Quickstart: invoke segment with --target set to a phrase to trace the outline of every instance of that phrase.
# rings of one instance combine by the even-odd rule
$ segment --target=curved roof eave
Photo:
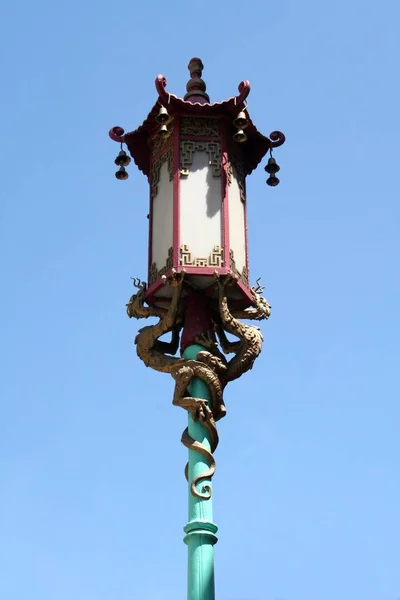
[[[271,148],[282,145],[286,137],[280,132],[272,132],[269,138],[260,133],[251,120],[246,107],[246,99],[250,91],[250,83],[246,80],[241,82],[238,87],[239,95],[220,102],[210,103],[200,96],[198,101],[192,101],[183,99],[166,91],[167,80],[163,75],[159,75],[154,82],[159,95],[158,99],[146,118],[138,128],[126,134],[121,127],[115,127],[110,130],[109,136],[115,141],[126,144],[133,159],[139,170],[148,176],[150,171],[150,164],[151,150],[149,146],[149,138],[158,125],[156,119],[160,106],[165,106],[172,117],[178,115],[198,115],[204,117],[211,117],[215,115],[225,115],[234,119],[240,111],[244,110],[249,122],[246,132],[248,139],[242,147],[244,151],[243,156],[246,170],[248,174],[255,169],[264,156]]]

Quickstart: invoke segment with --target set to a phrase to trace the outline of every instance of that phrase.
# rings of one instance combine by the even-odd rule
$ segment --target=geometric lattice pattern
[[[188,245],[183,244],[180,249],[180,260],[179,264],[183,267],[187,266],[202,267],[213,267],[218,268],[223,267],[223,248],[218,245],[214,246],[213,250],[208,257],[194,257],[190,251]]]
[[[242,162],[237,161],[232,161],[228,166],[228,184],[231,184],[232,178],[232,163],[236,173],[236,177],[239,189],[240,197],[241,201],[244,203],[246,202],[245,179],[245,173]]]
[[[156,263],[154,262],[151,264],[149,276],[149,285],[150,285],[163,275],[165,275],[169,269],[171,269],[173,265],[173,250],[171,246],[168,251],[168,256],[165,265],[160,269],[158,269]]]
[[[233,250],[231,248],[230,253],[230,270],[242,281],[244,285],[249,286],[249,275],[248,270],[246,266],[244,266],[242,272],[239,271],[236,267]]]
[[[172,181],[174,176],[173,161],[173,148],[171,147],[157,159],[153,162],[151,172],[151,197],[153,198],[157,195],[158,191],[158,186],[160,179],[160,171],[162,166],[167,160],[168,162],[169,180]]]
[[[220,135],[220,123],[219,119],[215,118],[193,117],[182,117],[180,120],[180,134],[184,136],[194,136],[217,137]]]
[[[183,267],[187,266],[196,267],[208,267],[221,268],[224,266],[223,253],[223,249],[219,245],[214,246],[213,250],[207,258],[203,257],[194,257],[186,244],[183,244],[180,249],[180,254],[179,265]],[[171,246],[168,251],[168,256],[165,265],[159,270],[155,262],[151,263],[149,278],[149,286],[163,275],[164,275],[173,267],[173,250]],[[238,278],[242,281],[244,285],[249,286],[249,275],[246,265],[240,273],[236,267],[233,250],[230,250],[230,270],[236,274]]]
[[[212,168],[212,172],[213,176],[218,177],[221,175],[221,151],[219,142],[187,141],[181,141],[180,146],[180,157],[181,169],[188,170],[193,162],[193,154],[197,151],[204,151],[208,153],[209,159],[209,164]]]

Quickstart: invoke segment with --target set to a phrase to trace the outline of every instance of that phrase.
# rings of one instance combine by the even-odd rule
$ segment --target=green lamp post
[[[239,84],[239,94],[223,102],[211,103],[202,76],[203,65],[200,59],[194,57],[189,64],[190,77],[184,99],[166,92],[166,79],[161,75],[156,78],[158,100],[143,123],[136,130],[126,133],[118,126],[109,131],[110,138],[122,145],[115,162],[119,168],[115,176],[121,180],[127,180],[130,158],[124,149],[125,144],[137,167],[148,177],[150,189],[148,281],[133,280],[137,291],[127,303],[127,315],[138,319],[156,317],[156,323],[140,329],[135,339],[137,354],[148,367],[171,374],[175,381],[173,404],[188,411],[188,424],[180,440],[188,448],[189,458],[186,470],[189,502],[184,541],[188,547],[188,600],[215,600],[214,546],[217,541],[217,527],[213,521],[212,477],[215,471],[214,452],[218,444],[217,421],[226,415],[223,393],[227,384],[250,369],[261,350],[262,336],[259,328],[241,320],[261,320],[269,317],[271,307],[262,296],[262,287],[250,287],[247,245],[246,178],[257,166],[266,154],[271,154],[266,166],[268,186],[278,185],[278,167],[271,151],[285,142],[285,136],[276,130],[266,138],[254,126],[246,108],[246,99],[250,91],[249,81]],[[159,338],[168,333],[172,336],[168,343]]]

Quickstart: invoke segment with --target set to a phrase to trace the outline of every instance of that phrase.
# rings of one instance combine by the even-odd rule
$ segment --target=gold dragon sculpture
[[[195,360],[174,356],[179,348],[180,332],[183,328],[185,315],[181,295],[185,277],[185,272],[178,273],[173,271],[170,277],[164,279],[172,288],[172,299],[163,306],[145,306],[146,284],[137,279],[132,280],[138,292],[133,294],[126,306],[128,317],[138,319],[152,317],[158,318],[158,323],[140,328],[135,339],[137,354],[147,367],[170,374],[175,379],[175,388],[173,396],[173,404],[187,410],[195,421],[200,421],[209,433],[210,451],[206,446],[190,437],[187,427],[182,435],[181,441],[189,449],[197,451],[205,457],[209,465],[209,469],[194,478],[190,483],[191,493],[198,498],[211,498],[211,488],[206,484],[202,486],[201,493],[196,486],[200,481],[211,478],[215,471],[215,462],[213,454],[218,444],[218,434],[216,424],[226,413],[223,397],[223,391],[228,382],[236,379],[253,366],[255,360],[260,353],[263,339],[261,331],[258,327],[243,323],[238,319],[260,320],[269,318],[271,308],[266,299],[261,296],[263,290],[257,280],[257,287],[251,288],[253,301],[250,308],[238,311],[229,310],[227,288],[237,278],[233,272],[226,275],[215,275],[215,281],[218,288],[218,300],[212,314],[213,326],[221,347],[221,351],[213,336],[205,334],[194,340],[205,349],[199,352]],[[210,407],[205,399],[191,397],[188,389],[193,378],[199,378],[207,385],[211,398]],[[171,342],[160,341],[161,336],[171,333]],[[237,341],[232,342],[228,340],[227,333],[237,337]],[[235,355],[228,361],[223,355],[232,353]],[[188,478],[186,465],[185,473]]]

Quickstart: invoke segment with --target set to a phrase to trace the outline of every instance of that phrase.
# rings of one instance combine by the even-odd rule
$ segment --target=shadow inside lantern
[[[207,216],[212,219],[217,213],[221,213],[222,208],[221,187],[221,175],[217,178],[213,173],[213,169],[210,165],[207,171],[207,177],[206,181],[207,185],[206,199],[207,211]],[[216,188],[215,183],[217,183],[219,189],[214,189]]]
[[[190,167],[190,176],[195,177],[197,186],[202,187],[205,198],[206,206],[206,216],[211,219],[221,213],[222,205],[222,200],[221,196],[222,192],[221,178],[222,174],[222,169],[213,165],[209,152],[203,151],[197,151],[193,156],[193,161]],[[196,196],[200,190],[196,189]],[[199,225],[197,223],[193,225]]]

